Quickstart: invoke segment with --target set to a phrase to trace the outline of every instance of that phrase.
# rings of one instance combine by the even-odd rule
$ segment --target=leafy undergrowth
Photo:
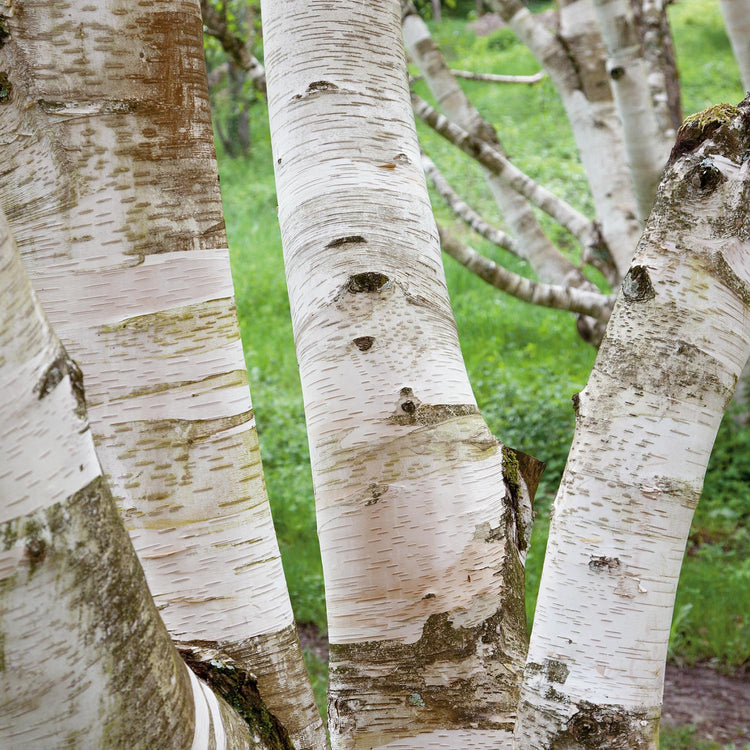
[[[299,622],[312,622],[325,632],[325,612],[322,571],[315,533],[313,498],[302,403],[289,315],[276,210],[270,142],[263,103],[257,103],[252,112],[253,155],[250,160],[233,161],[220,156],[220,168],[240,321],[255,405],[267,482],[294,610]],[[504,442],[546,461],[548,466],[537,496],[537,516],[528,563],[528,614],[532,617],[548,525],[547,516],[566,458],[574,426],[571,396],[584,386],[595,352],[577,337],[573,316],[525,305],[495,291],[446,258],[446,272],[466,362],[479,404],[495,434]],[[731,670],[750,660],[750,542],[746,526],[750,509],[750,432],[725,424],[720,432],[690,542],[679,589],[670,652],[672,659],[689,663],[711,659]],[[464,83],[474,103],[496,126],[506,148],[518,165],[591,216],[584,175],[559,100],[549,80],[534,86],[497,86],[468,82]],[[738,102],[743,94],[715,0],[687,0],[671,7],[687,113],[719,101]],[[537,63],[507,28],[478,39],[462,21],[450,19],[435,29],[438,40],[455,66],[479,71],[523,74],[538,71]],[[428,151],[448,177],[461,186],[470,202],[490,219],[501,225],[480,170],[454,149],[420,127]],[[550,234],[575,257],[575,246],[561,230],[551,227]],[[437,197],[432,199],[439,219],[461,231]],[[320,700],[324,700],[324,667],[314,665]],[[494,258],[503,255],[470,236],[470,241]],[[678,741],[665,738],[663,748],[692,747]],[[529,273],[522,262],[510,259],[512,270]]]

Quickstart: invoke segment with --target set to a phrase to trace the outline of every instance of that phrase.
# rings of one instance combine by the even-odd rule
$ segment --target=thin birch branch
[[[562,199],[551,192],[520,170],[488,143],[473,136],[440,113],[417,95],[412,93],[412,103],[415,114],[435,131],[474,159],[491,172],[495,174],[564,227],[585,246],[597,243],[599,239],[594,223]]]
[[[455,77],[465,79],[483,82],[502,83],[527,84],[532,85],[540,82],[548,76],[544,70],[532,75],[514,75],[483,73],[477,73],[463,70],[451,69],[451,72]]]
[[[528,260],[516,240],[505,232],[489,224],[470,206],[465,202],[449,183],[431,159],[422,151],[422,165],[426,175],[430,180],[437,191],[456,215],[461,219],[475,232],[497,246],[502,248],[522,259]]]
[[[614,300],[612,296],[573,287],[546,284],[528,279],[512,272],[495,263],[464,243],[443,227],[438,225],[442,249],[449,255],[483,280],[496,288],[531,304],[569,311],[601,320],[606,320],[610,314]]]

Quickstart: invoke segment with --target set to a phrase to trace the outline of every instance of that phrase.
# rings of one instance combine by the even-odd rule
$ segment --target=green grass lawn
[[[288,308],[276,208],[270,142],[263,103],[253,106],[253,154],[249,160],[234,161],[220,156],[220,170],[240,321],[255,405],[267,483],[295,614],[300,622],[313,622],[325,631],[325,607],[303,409]],[[446,272],[464,355],[478,402],[493,432],[504,442],[546,461],[548,467],[537,497],[537,515],[528,563],[528,614],[533,612],[548,527],[548,515],[574,430],[571,396],[584,386],[596,352],[577,338],[573,316],[526,305],[497,292],[446,258]],[[725,424],[720,432],[691,537],[679,589],[670,650],[671,659],[688,663],[711,660],[729,670],[750,660],[750,536],[746,528],[750,509],[750,432]],[[483,114],[495,124],[506,149],[518,165],[591,216],[586,183],[562,109],[552,84],[547,80],[533,87],[466,83],[466,89]],[[715,0],[680,0],[671,10],[687,114],[723,100],[736,103],[744,95]],[[462,21],[446,19],[434,32],[453,65],[478,71],[524,74],[539,69],[532,57],[507,28],[478,39]],[[420,129],[426,148],[447,176],[463,188],[467,198],[490,219],[500,222],[480,170],[452,147]],[[437,197],[432,202],[441,221],[460,229]],[[471,236],[472,243],[496,258],[501,254]],[[563,244],[569,240],[555,227],[551,235]],[[512,269],[528,273],[520,261],[510,259]]]

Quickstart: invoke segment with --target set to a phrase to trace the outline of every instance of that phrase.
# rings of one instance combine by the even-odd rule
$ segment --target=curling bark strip
[[[750,163],[745,159],[750,145],[750,100],[738,107],[719,106],[687,120],[679,133],[650,218],[615,307],[588,385],[578,396],[576,434],[555,505],[516,728],[516,747],[525,750],[578,746],[644,750],[656,749],[665,660],[676,587],[689,527],[719,423],[750,352]]]
[[[154,597],[173,639],[196,654],[212,653],[257,676],[263,691],[280,699],[272,708],[287,724],[299,747],[325,747],[325,738],[301,657],[263,481],[253,414],[235,310],[207,96],[199,2],[65,2],[62,6],[30,0],[16,13],[7,12],[0,64],[10,83],[0,125],[6,171],[0,197],[42,303],[58,335],[86,375],[89,416],[99,456],[142,563]]]
[[[525,647],[521,555],[525,548],[531,478],[526,463],[496,441],[480,416],[466,375],[447,294],[437,234],[428,199],[407,86],[398,1],[271,0],[263,5],[265,58],[280,221],[295,338],[306,411],[326,593],[330,646],[329,730],[335,748],[498,747],[509,741],[516,698],[517,662]]]

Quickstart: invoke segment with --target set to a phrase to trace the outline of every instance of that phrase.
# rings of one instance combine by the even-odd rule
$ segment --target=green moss
[[[518,459],[514,450],[504,446],[502,450],[503,462],[503,474],[509,489],[513,495],[517,497],[521,487],[521,480]]]
[[[3,549],[6,551],[15,545],[18,538],[18,522],[14,520],[8,522],[4,525],[2,533]]]
[[[680,155],[693,151],[709,138],[715,135],[721,126],[730,122],[740,114],[740,110],[735,106],[725,103],[721,103],[707,108],[686,118],[678,132],[675,145],[670,156],[670,163],[674,162]]]
[[[6,73],[0,73],[0,105],[9,103],[12,89],[12,86]]]
[[[683,126],[692,127],[697,127],[703,130],[713,125],[719,125],[728,122],[738,116],[740,111],[736,106],[726,103],[719,103],[687,117],[683,122]]]

